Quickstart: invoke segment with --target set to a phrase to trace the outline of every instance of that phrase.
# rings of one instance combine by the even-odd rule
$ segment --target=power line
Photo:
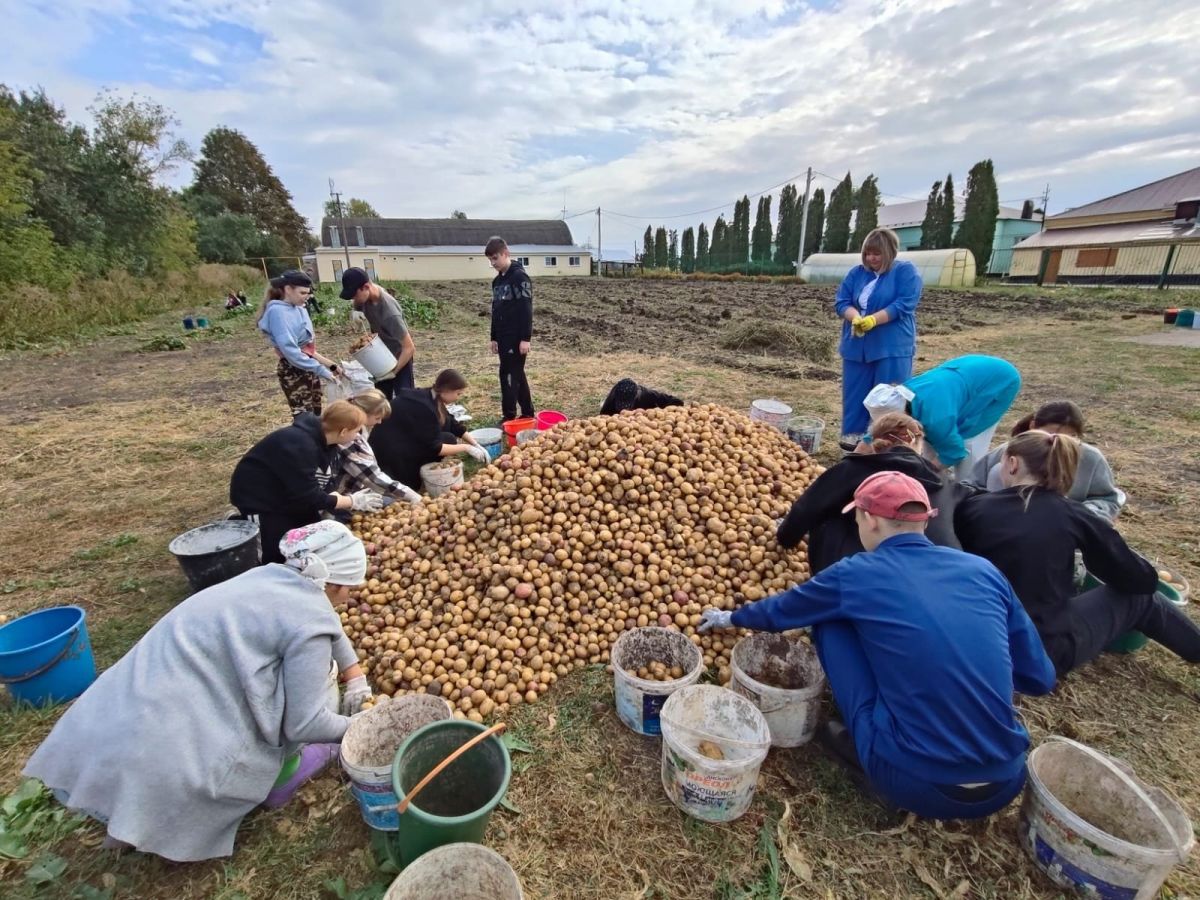
[[[637,220],[664,220],[684,218],[700,215],[710,212],[726,209],[740,201],[736,200],[705,209],[681,214],[652,216],[625,214],[605,209],[605,214],[617,216],[623,218]],[[796,175],[791,176],[776,184],[756,192],[746,194],[746,196],[760,197],[775,189],[805,177],[806,172],[802,172]]]

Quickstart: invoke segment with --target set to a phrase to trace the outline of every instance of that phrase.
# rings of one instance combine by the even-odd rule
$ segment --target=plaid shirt
[[[339,493],[348,494],[358,489],[369,488],[387,497],[404,500],[411,503],[419,502],[421,496],[402,483],[393,479],[381,470],[365,433],[361,431],[349,448],[339,448],[338,456],[339,466]]]

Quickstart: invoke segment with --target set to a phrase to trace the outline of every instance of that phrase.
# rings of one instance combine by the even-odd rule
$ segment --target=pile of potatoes
[[[727,408],[709,405],[623,413],[565,423],[514,449],[444,496],[418,505],[396,504],[377,514],[355,514],[352,527],[367,545],[368,581],[339,614],[378,695],[425,691],[446,697],[460,715],[478,722],[535,700],[575,667],[608,661],[610,647],[624,630],[653,624],[680,630],[696,644],[723,684],[730,678],[729,656],[737,637],[731,632],[701,636],[694,631],[706,606],[730,610],[804,581],[809,574],[805,547],[786,553],[774,543],[775,522],[822,469],[780,432]]]

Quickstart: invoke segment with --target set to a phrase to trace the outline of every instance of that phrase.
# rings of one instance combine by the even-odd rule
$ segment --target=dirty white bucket
[[[751,403],[750,418],[757,421],[761,421],[782,430],[786,429],[787,424],[792,415],[792,407],[775,399],[758,399]]]
[[[676,690],[695,683],[703,672],[703,658],[699,649],[679,631],[653,626],[623,632],[612,647],[610,659],[614,675],[614,691],[616,711],[622,722],[638,734],[657,735],[661,733],[659,714],[668,697]],[[653,661],[664,663],[669,668],[677,666],[685,672],[683,678],[662,682],[648,680],[629,675],[625,670],[629,668],[637,669]]]
[[[397,360],[377,334],[372,341],[361,349],[351,354],[351,358],[358,362],[376,379],[385,378],[394,370]]]
[[[1053,735],[1031,752],[1028,761],[1028,781],[1022,806],[1019,832],[1024,848],[1034,862],[1055,884],[1089,896],[1146,900],[1157,897],[1162,884],[1173,868],[1186,860],[1194,844],[1193,826],[1177,800],[1164,790],[1146,785],[1124,764],[1078,742]]]
[[[497,459],[501,453],[502,431],[498,428],[481,428],[473,430],[467,433],[482,447],[487,451],[490,459]]]
[[[393,882],[384,896],[384,900],[445,900],[452,897],[456,900],[523,900],[524,896],[519,879],[509,864],[494,850],[476,843],[453,843],[441,846],[427,852],[406,867]]]
[[[796,443],[809,454],[815,453],[819,450],[825,423],[823,419],[812,416],[795,416],[788,421],[787,434],[790,440]]]
[[[786,748],[799,746],[811,740],[817,727],[826,679],[814,648],[806,642],[779,634],[760,633],[741,639],[731,653],[731,689],[750,700],[763,714],[769,727],[772,746]]]
[[[727,689],[713,685],[691,685],[674,692],[661,709],[662,743],[662,782],[668,798],[683,811],[699,820],[728,823],[744,814],[753,800],[760,766],[770,748],[770,732],[765,718],[749,700]]]
[[[464,481],[464,471],[461,461],[454,461],[452,465],[445,465],[445,460],[427,464],[420,467],[420,476],[427,492],[432,499],[443,495]]]
[[[517,445],[521,445],[531,441],[538,437],[541,432],[536,428],[531,428],[529,429],[525,429],[517,433],[516,438]]]
[[[400,818],[395,808],[398,802],[392,783],[392,766],[399,747],[413,732],[433,722],[449,719],[452,714],[451,706],[443,698],[424,693],[412,693],[386,700],[354,717],[341,742],[339,757],[342,767],[351,780],[351,791],[368,826],[379,831],[397,831]]]

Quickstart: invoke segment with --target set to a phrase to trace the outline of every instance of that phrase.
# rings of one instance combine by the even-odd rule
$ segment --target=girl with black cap
[[[338,367],[333,361],[317,353],[315,349],[315,332],[306,305],[312,293],[312,280],[299,270],[289,270],[271,280],[257,318],[257,326],[267,337],[279,357],[277,375],[293,416],[306,411],[319,416],[322,410],[322,380],[331,381],[338,375]]]

